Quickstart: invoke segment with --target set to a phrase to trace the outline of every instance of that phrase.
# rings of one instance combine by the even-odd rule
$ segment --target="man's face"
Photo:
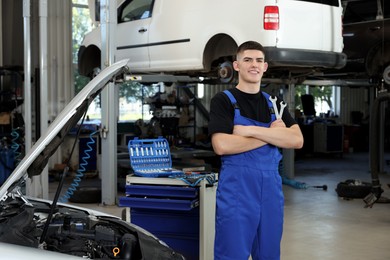
[[[246,50],[237,55],[237,60],[233,64],[234,68],[239,74],[240,80],[249,83],[259,83],[263,75],[264,71],[266,71],[269,65],[265,61],[264,57],[264,53],[258,50]]]

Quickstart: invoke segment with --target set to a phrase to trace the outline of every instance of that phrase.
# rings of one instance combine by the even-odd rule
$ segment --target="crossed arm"
[[[267,144],[271,144],[281,148],[291,148],[298,149],[303,147],[303,137],[299,126],[296,124],[290,127],[286,127],[283,121],[280,119],[273,122],[269,128],[258,126],[252,126],[234,125],[233,134],[217,133],[212,135],[212,144],[215,152],[219,155],[237,154],[238,153],[244,152],[258,148]]]

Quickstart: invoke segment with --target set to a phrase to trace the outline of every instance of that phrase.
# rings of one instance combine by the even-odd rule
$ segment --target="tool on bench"
[[[276,118],[277,119],[281,119],[283,114],[284,108],[288,105],[283,101],[281,101],[280,104],[280,109],[279,111],[276,103],[277,99],[276,96],[271,96],[270,95],[269,100],[272,102],[274,111]]]

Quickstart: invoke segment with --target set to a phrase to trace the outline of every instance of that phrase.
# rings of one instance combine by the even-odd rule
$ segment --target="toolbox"
[[[199,235],[200,225],[199,218],[200,214],[199,195],[199,187],[192,187],[181,180],[174,178],[144,178],[132,174],[127,176],[125,196],[119,197],[119,206],[124,207],[128,207],[130,211],[130,222],[147,230],[169,245],[172,248],[181,253],[189,260],[199,260]]]
[[[135,175],[143,177],[164,177],[176,175],[183,174],[183,171],[176,169],[172,168],[172,162],[169,144],[165,138],[159,137],[156,139],[141,139],[135,138],[129,141],[128,146],[129,153],[130,159],[130,163]]]

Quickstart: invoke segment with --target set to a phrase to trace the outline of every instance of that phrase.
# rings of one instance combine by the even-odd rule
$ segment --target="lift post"
[[[369,136],[370,166],[372,182],[372,188],[371,193],[364,198],[364,202],[366,203],[365,207],[372,207],[380,198],[383,191],[380,182],[379,177],[380,169],[379,165],[380,165],[379,159],[383,158],[383,149],[379,149],[384,147],[380,144],[381,138],[383,142],[383,135],[384,129],[381,125],[380,119],[382,114],[381,104],[386,101],[390,101],[390,94],[384,87],[384,82],[382,81],[380,90],[377,97],[372,105],[370,116],[370,131]]]

